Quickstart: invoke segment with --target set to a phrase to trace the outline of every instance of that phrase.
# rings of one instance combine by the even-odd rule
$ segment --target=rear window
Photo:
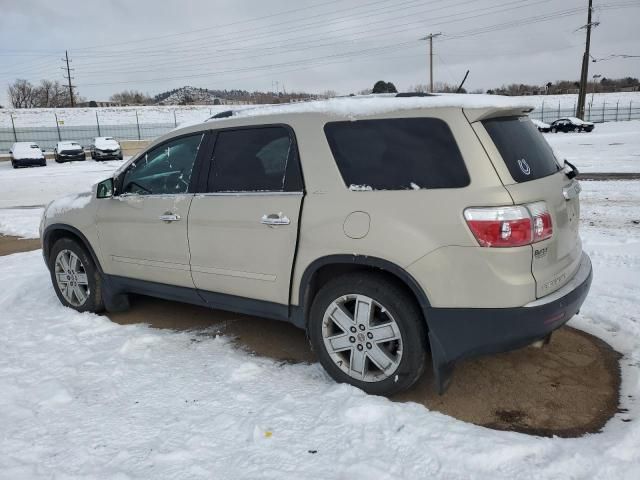
[[[505,117],[486,120],[482,122],[484,126],[506,164],[513,179],[519,183],[542,178],[556,173],[560,168],[550,146],[528,117]]]
[[[466,187],[470,182],[468,173],[459,149],[447,124],[442,120],[431,118],[395,119],[347,121],[327,123],[324,128],[330,147],[345,184],[353,190],[388,190],[454,188]]]

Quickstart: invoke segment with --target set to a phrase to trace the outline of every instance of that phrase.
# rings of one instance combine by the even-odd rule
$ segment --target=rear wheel
[[[84,247],[74,240],[69,238],[62,238],[53,245],[49,257],[49,267],[54,289],[61,303],[66,306],[82,312],[86,311],[97,312],[104,310],[102,278],[92,259]]]
[[[553,133],[557,133],[557,129],[556,128],[552,128],[551,131]]]
[[[414,301],[406,292],[380,275],[361,273],[342,276],[328,283],[320,289],[312,304],[309,323],[309,337],[322,365],[336,381],[351,384],[371,394],[390,395],[409,388],[420,376],[423,370],[426,352],[424,322]]]
[[[121,152],[118,156],[119,161],[120,160],[123,160],[123,155]]]

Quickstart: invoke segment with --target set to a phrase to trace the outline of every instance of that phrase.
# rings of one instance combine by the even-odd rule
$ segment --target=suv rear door
[[[193,280],[201,295],[213,306],[263,314],[270,311],[273,317],[286,317],[288,312],[290,280],[297,239],[299,215],[303,196],[303,187],[294,135],[291,128],[281,125],[227,129],[214,132],[215,144],[212,158],[204,164],[198,191],[190,207],[188,230]],[[273,303],[272,309],[266,309],[249,298]]]
[[[540,201],[544,201],[551,216],[553,231],[551,238],[532,244],[532,273],[536,281],[536,296],[540,298],[560,288],[570,280],[579,266],[582,250],[579,234],[579,184],[565,175],[547,142],[527,116],[510,116],[482,120],[481,125],[485,128],[479,128],[477,122],[474,126],[490,157],[504,185],[517,206]]]

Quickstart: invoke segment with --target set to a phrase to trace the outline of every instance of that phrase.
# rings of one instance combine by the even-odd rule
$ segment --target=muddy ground
[[[457,364],[450,387],[444,395],[439,396],[434,389],[430,363],[425,366],[425,373],[411,390],[395,396],[392,400],[418,402],[433,410],[485,427],[548,436],[576,437],[588,433],[598,432],[617,411],[620,381],[619,354],[601,340],[575,329],[564,327],[556,332],[548,345],[541,349],[529,347],[512,352],[463,361]],[[302,331],[286,323],[145,297],[132,297],[132,308],[128,312],[107,314],[112,321],[122,324],[145,323],[154,328],[189,330],[195,335],[211,335],[222,333],[233,337],[238,347],[258,355],[288,362],[314,362],[315,358]],[[37,249],[40,241],[0,236],[0,255]]]

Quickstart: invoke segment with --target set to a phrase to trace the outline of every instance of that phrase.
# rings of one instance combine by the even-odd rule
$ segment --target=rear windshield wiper
[[[563,173],[570,179],[576,178],[579,173],[579,170],[571,163],[565,159],[564,162],[564,166]]]

